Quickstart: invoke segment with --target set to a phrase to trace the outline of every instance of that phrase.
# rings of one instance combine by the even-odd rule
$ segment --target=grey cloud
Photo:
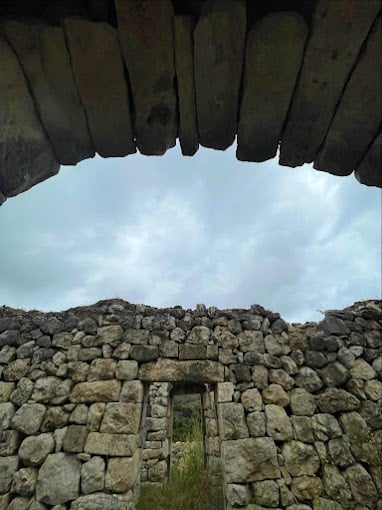
[[[260,165],[240,163],[235,160],[234,147],[223,153],[201,149],[193,158],[181,158],[178,147],[159,159],[134,155],[124,159],[104,160],[97,158],[72,168],[64,168],[58,176],[5,203],[0,210],[0,302],[25,308],[60,309],[117,296],[131,301],[160,306],[180,304],[189,308],[200,302],[221,307],[246,307],[256,302],[281,313],[287,320],[300,321],[320,318],[319,309],[343,307],[358,299],[377,296],[380,292],[380,191],[361,186],[351,177],[343,179],[314,171],[308,167],[292,170],[281,167],[274,160]]]

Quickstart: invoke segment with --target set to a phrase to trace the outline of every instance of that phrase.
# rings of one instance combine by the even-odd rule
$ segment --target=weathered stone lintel
[[[191,156],[195,154],[199,147],[197,122],[196,107],[196,96],[194,76],[193,30],[195,23],[195,18],[191,16],[175,16],[174,25],[175,59],[175,65],[178,88],[179,126],[179,139],[183,155]]]
[[[144,364],[140,367],[137,377],[143,381],[153,382],[157,381],[166,382],[199,382],[202,380],[207,383],[220,382],[224,381],[224,368],[220,363],[212,361],[182,361],[167,359],[160,359],[157,361]]]
[[[128,91],[124,73],[124,66],[116,30],[110,24],[72,18],[68,18],[63,21],[68,46],[70,52],[73,70],[77,86],[85,108],[90,130],[96,151],[103,157],[125,156],[136,152],[132,129]]]
[[[261,162],[269,159],[275,156],[278,147],[283,125],[293,93],[303,56],[305,42],[308,32],[308,27],[302,16],[293,12],[272,13],[261,19],[252,26],[247,36],[246,49],[245,69],[243,81],[243,95],[240,110],[240,116],[238,130],[238,143],[236,155],[239,160]]]
[[[6,41],[0,36],[0,82],[0,188],[3,194],[8,197],[16,195],[28,189],[34,185],[54,175],[59,171],[60,165],[56,160],[50,143],[36,113],[34,104],[29,92],[17,57]]]
[[[226,149],[233,143],[237,130],[238,104],[244,54],[246,31],[246,3],[241,0],[206,0],[202,7],[201,15],[194,30],[194,67],[199,141],[203,146],[220,150]]]
[[[167,149],[175,145],[177,133],[177,108],[174,81],[175,76],[174,57],[174,12],[172,2],[165,0],[141,0],[137,2],[133,0],[115,0],[118,25],[118,34],[131,85],[132,93],[136,116],[135,121],[135,132],[137,147],[142,154],[149,155],[163,155]]]
[[[354,70],[343,94],[335,115],[330,127],[324,143],[314,162],[314,168],[320,170],[343,176],[351,174],[356,169],[375,136],[382,122],[382,17],[380,16],[375,22]]]
[[[75,164],[84,159],[94,156],[93,144],[88,130],[86,118],[74,81],[71,65],[62,27],[54,27],[40,23],[21,22],[14,20],[3,20],[0,25],[0,30],[17,55],[35,103],[36,108],[54,149],[55,155],[61,164],[70,165]]]
[[[325,137],[336,108],[347,80],[357,59],[362,45],[381,7],[380,0],[370,0],[366,2],[353,1],[349,7],[349,2],[334,2],[330,0],[318,0],[314,14],[308,42],[300,75],[294,95],[286,126],[282,137],[279,164],[294,167],[313,162]]]

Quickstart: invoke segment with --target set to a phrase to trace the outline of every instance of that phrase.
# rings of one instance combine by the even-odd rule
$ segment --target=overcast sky
[[[235,147],[224,152],[202,149],[192,158],[183,158],[178,147],[161,157],[130,156],[122,159],[92,159],[73,167],[62,167],[59,175],[6,202],[0,209],[0,305],[56,311],[115,297],[159,307],[178,305],[193,309],[198,302],[223,308],[251,306],[254,302],[281,313],[286,320],[296,322],[322,319],[319,310],[345,307],[360,299],[381,297],[381,190],[360,185],[353,176],[342,178],[313,170],[310,166],[292,170],[278,165],[276,160],[260,164],[248,164],[235,160]]]

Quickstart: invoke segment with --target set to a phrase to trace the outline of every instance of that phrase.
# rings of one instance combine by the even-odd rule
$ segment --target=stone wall
[[[380,301],[359,302],[342,311],[327,311],[321,323],[288,324],[276,314],[254,304],[250,309],[220,310],[199,305],[193,310],[184,310],[180,307],[161,309],[113,300],[60,313],[47,313],[0,308],[0,509],[131,510],[135,508],[141,483],[163,483],[167,477],[171,444],[171,395],[178,385],[200,385],[202,394],[207,466],[214,474],[222,473],[226,509],[262,510],[267,508],[295,510],[382,509],[381,462],[382,418],[382,326]]]

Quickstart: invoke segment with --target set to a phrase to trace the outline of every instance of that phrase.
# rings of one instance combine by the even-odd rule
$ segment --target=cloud
[[[100,158],[62,169],[58,176],[5,203],[0,210],[0,301],[9,305],[47,310],[62,309],[117,296],[128,300],[160,307],[179,304],[190,308],[201,302],[223,308],[248,306],[257,302],[280,313],[290,321],[316,320],[321,316],[316,310],[347,306],[356,300],[380,295],[380,195],[378,190],[361,186],[353,177],[341,178],[314,171],[307,166],[292,171],[272,161],[259,165],[236,162],[233,147],[224,153],[202,149],[192,158],[183,158],[177,148],[160,158],[135,155],[122,159],[104,160]]]

